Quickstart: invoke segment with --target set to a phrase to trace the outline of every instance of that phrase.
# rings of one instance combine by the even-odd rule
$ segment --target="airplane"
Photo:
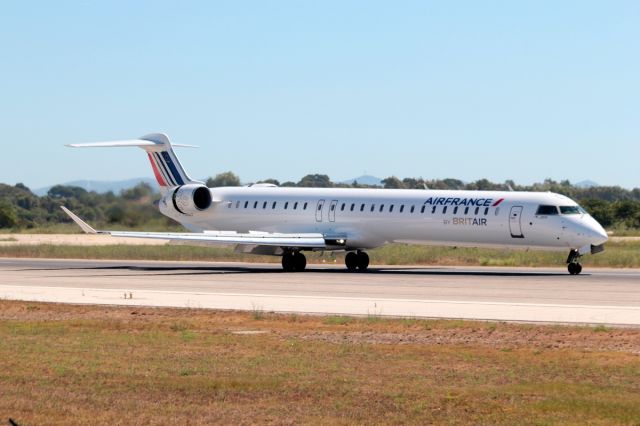
[[[76,148],[101,147],[139,147],[146,152],[161,192],[159,207],[161,213],[181,224],[191,232],[154,232],[97,231],[62,205],[63,210],[87,233],[126,237],[168,240],[185,244],[234,246],[237,252],[281,256],[284,271],[305,271],[306,265],[305,251],[346,251],[345,264],[347,271],[366,271],[369,265],[367,250],[393,243],[463,247],[477,247],[568,251],[567,265],[569,274],[576,275],[583,271],[579,261],[582,256],[602,252],[608,237],[602,226],[574,201],[563,195],[547,192],[477,191],[414,189],[302,188],[280,187],[273,184],[259,183],[241,187],[223,187],[209,188],[202,182],[189,177],[173,150],[174,146],[165,134],[156,133],[129,140],[67,145]]]

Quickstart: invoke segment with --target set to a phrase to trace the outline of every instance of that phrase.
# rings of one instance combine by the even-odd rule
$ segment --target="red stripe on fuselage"
[[[492,206],[492,207],[496,207],[505,200],[503,199],[505,198],[501,198],[495,202]]]
[[[167,186],[162,176],[159,171],[155,162],[151,155],[151,153],[148,153],[148,157],[152,167],[155,176],[157,181],[160,186]]]

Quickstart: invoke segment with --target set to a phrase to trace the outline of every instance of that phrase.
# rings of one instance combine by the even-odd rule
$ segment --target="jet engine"
[[[170,204],[180,213],[186,215],[192,215],[198,212],[208,209],[212,203],[212,197],[210,191],[206,186],[195,184],[189,184],[180,186],[164,197],[170,198]]]

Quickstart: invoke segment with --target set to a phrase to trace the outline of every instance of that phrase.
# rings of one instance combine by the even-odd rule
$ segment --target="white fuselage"
[[[567,197],[553,193],[480,191],[321,188],[291,188],[254,185],[249,187],[211,188],[213,205],[205,210],[186,215],[177,212],[161,201],[161,211],[193,231],[226,230],[245,232],[255,231],[285,233],[322,233],[326,239],[345,239],[345,249],[367,249],[390,243],[480,247],[503,247],[529,249],[568,250],[603,244],[607,239],[606,232],[591,216],[581,211],[563,214],[537,214],[540,206],[577,207],[576,203]]]

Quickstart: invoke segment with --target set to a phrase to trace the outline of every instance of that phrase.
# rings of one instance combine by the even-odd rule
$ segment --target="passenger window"
[[[410,213],[414,213],[415,207],[416,206],[412,205],[410,211]]]
[[[236,209],[239,208],[240,204],[240,201],[237,201],[236,204]]]
[[[393,212],[394,206],[395,205],[390,205],[389,211],[390,213]]]
[[[346,205],[344,202],[341,206],[341,211],[344,211]]]
[[[370,210],[372,213],[375,209],[375,204],[372,204]]]
[[[319,211],[321,211],[323,206],[321,205],[323,204],[318,204],[317,209]]]
[[[434,214],[436,213],[437,206],[433,206],[432,209],[431,213]]]
[[[295,202],[293,208],[295,211],[297,209],[298,203],[299,202]]]
[[[263,204],[263,209],[266,209],[267,204],[266,200]]]
[[[256,209],[258,204],[258,201],[255,201],[254,204],[253,208]]]
[[[421,208],[421,213],[424,213],[425,211],[426,205],[423,205]]]
[[[365,204],[361,204],[360,211],[362,212],[364,210],[365,206]]]
[[[556,206],[548,205],[540,205],[537,210],[536,215],[556,215],[558,214],[558,210]]]
[[[458,210],[458,207],[456,206],[453,211],[453,214],[457,214]]]
[[[245,200],[244,208],[246,209],[248,207],[248,203],[250,202],[246,201]]]
[[[355,203],[352,203],[350,209],[350,211],[354,211],[355,205]]]
[[[303,210],[306,210],[308,205],[308,202],[305,202],[303,206]]]
[[[487,216],[489,211],[489,207],[486,207],[484,211],[484,215]]]
[[[401,214],[404,210],[404,205],[401,205],[400,208],[400,212]]]
[[[333,211],[335,210],[335,204],[333,204],[330,206],[330,210]]]
[[[284,209],[286,210],[288,207],[289,202],[285,202]]]
[[[480,207],[476,207],[475,209],[475,213],[473,214],[478,215]]]
[[[276,207],[277,202],[273,202],[272,207],[272,209],[275,209]]]
[[[441,213],[446,214],[447,210],[447,206],[446,205],[443,209],[443,212]]]
[[[465,207],[464,214],[467,215],[469,211],[469,207]]]
[[[379,212],[382,212],[384,207],[384,204],[381,204],[379,208]]]

